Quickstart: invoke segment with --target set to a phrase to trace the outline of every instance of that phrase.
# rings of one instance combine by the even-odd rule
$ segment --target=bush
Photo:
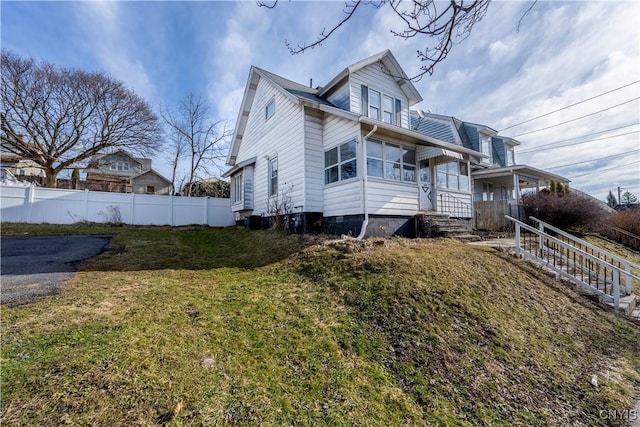
[[[522,198],[527,217],[533,216],[543,221],[562,229],[579,228],[583,228],[592,231],[598,231],[609,214],[604,209],[601,203],[595,199],[574,193],[570,192],[567,188],[560,192],[556,192],[545,190],[535,193],[524,194]]]
[[[610,216],[608,223],[611,226],[619,228],[631,233],[638,235],[640,235],[640,209],[631,209],[615,213]]]

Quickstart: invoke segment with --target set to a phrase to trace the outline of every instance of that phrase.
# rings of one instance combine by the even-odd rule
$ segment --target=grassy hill
[[[111,249],[89,263],[67,284],[62,294],[29,304],[2,308],[1,420],[3,425],[56,425],[61,423],[103,425],[263,425],[624,425],[602,413],[632,408],[634,390],[640,387],[640,327],[600,308],[527,264],[491,249],[475,247],[448,240],[415,240],[397,239],[345,242],[231,229],[135,227],[114,228],[56,227],[56,233],[114,233]],[[2,233],[48,233],[50,228],[3,225]]]

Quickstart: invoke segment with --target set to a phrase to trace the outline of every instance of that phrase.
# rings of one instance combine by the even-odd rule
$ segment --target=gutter
[[[361,139],[362,145],[362,158],[365,165],[363,172],[362,185],[363,207],[365,217],[359,235],[352,239],[357,240],[362,240],[365,236],[369,221],[369,216],[367,206],[367,180],[366,161],[367,157],[366,144],[367,140],[378,130],[378,126],[374,124],[373,129],[365,136]],[[350,238],[349,236],[343,235],[342,238]]]
[[[365,116],[360,116],[358,120],[362,123],[375,126],[380,125],[381,129],[387,130],[399,134],[410,137],[415,139],[424,141],[434,146],[451,150],[463,154],[467,154],[474,157],[481,158],[488,158],[489,156],[480,152],[453,144],[438,140],[434,138],[416,131],[393,125],[387,125],[376,120],[371,119]]]

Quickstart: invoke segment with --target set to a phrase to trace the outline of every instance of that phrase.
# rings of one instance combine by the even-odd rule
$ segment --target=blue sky
[[[570,178],[573,186],[603,199],[609,190],[618,186],[640,196],[640,100],[640,63],[640,2],[538,2],[517,31],[518,21],[531,3],[493,1],[486,16],[435,71],[415,84],[425,100],[415,107],[489,126],[522,142],[516,153],[516,162],[529,164]],[[148,101],[156,111],[160,104],[171,105],[190,91],[204,95],[213,105],[214,118],[226,119],[233,129],[250,66],[255,65],[304,84],[323,85],[348,65],[389,47],[409,76],[417,73],[420,64],[414,54],[427,42],[416,38],[405,41],[391,35],[389,30],[402,28],[388,8],[363,7],[352,21],[319,48],[292,57],[283,42],[299,43],[313,41],[323,28],[340,19],[344,2],[281,2],[275,10],[257,7],[254,1],[236,2],[201,1],[197,2],[17,2],[1,1],[1,48],[64,66],[104,72],[120,80]],[[502,131],[510,126],[629,84],[634,84],[530,122]],[[153,167],[169,177],[167,162],[158,154]],[[569,121],[605,109],[584,119]],[[564,122],[568,123],[537,131]]]

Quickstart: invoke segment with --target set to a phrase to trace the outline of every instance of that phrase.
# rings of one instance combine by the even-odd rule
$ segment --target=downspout
[[[369,216],[367,208],[367,172],[366,168],[367,156],[366,143],[369,137],[377,131],[378,127],[377,125],[374,125],[372,130],[362,139],[362,161],[365,166],[364,166],[362,183],[363,187],[362,192],[363,201],[364,219],[359,235],[354,239],[358,240],[362,240],[365,235],[369,221]]]

